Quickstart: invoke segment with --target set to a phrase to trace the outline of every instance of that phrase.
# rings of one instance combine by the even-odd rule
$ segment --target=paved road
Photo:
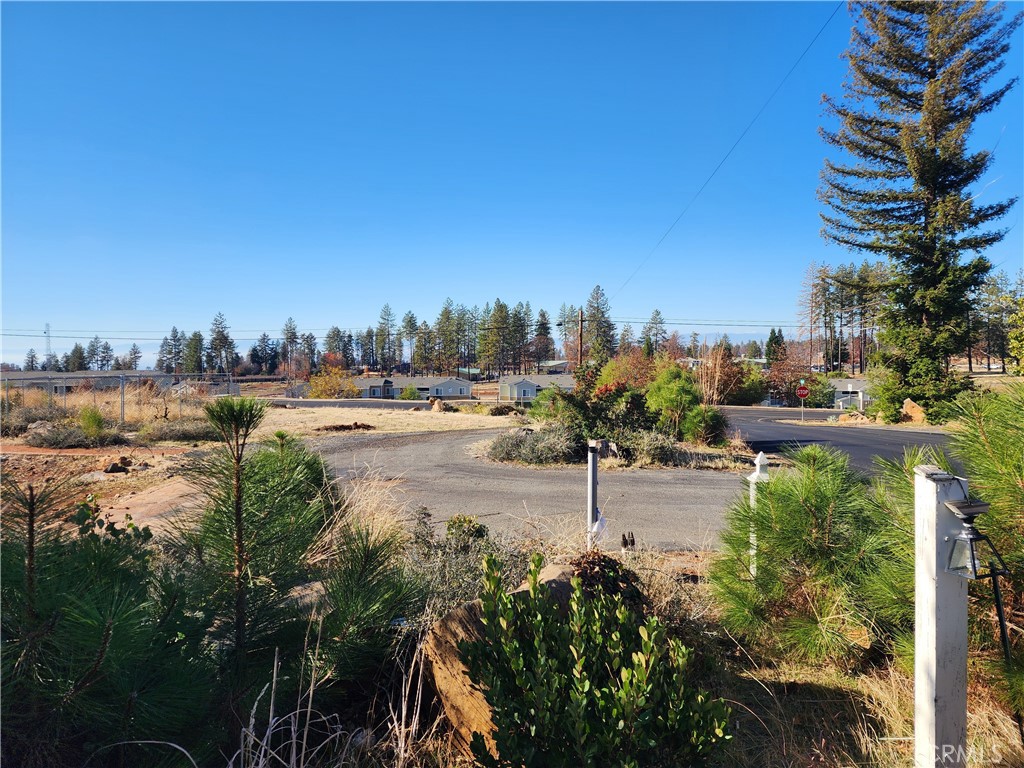
[[[944,449],[949,441],[944,432],[938,428],[910,429],[900,427],[834,426],[824,423],[828,417],[843,412],[812,409],[805,410],[806,425],[781,422],[800,418],[800,409],[725,407],[725,411],[730,423],[730,429],[738,430],[754,451],[779,452],[784,446],[819,444],[834,446],[850,454],[852,465],[864,471],[873,471],[873,456],[896,458],[902,456],[905,447],[913,445],[934,445]]]
[[[586,467],[547,469],[498,464],[474,456],[474,446],[497,435],[499,429],[481,431],[387,435],[362,434],[320,438],[315,442],[340,477],[351,476],[372,466],[388,478],[399,478],[399,497],[412,508],[425,507],[438,524],[456,514],[475,515],[496,531],[530,530],[549,535],[582,530],[586,496]],[[667,550],[715,546],[725,510],[746,487],[739,474],[678,469],[601,471],[598,503],[610,526],[606,545],[614,547],[624,531],[633,531],[639,541]],[[871,472],[873,455],[899,456],[908,444],[946,445],[945,435],[936,430],[923,431],[868,427],[841,427],[824,424],[829,411],[806,411],[806,425],[780,422],[799,416],[799,411],[785,409],[727,408],[731,423],[756,451],[776,452],[785,445],[825,443],[849,452],[855,467]]]
[[[582,531],[586,498],[586,468],[537,469],[493,463],[471,455],[472,446],[495,436],[500,430],[481,431],[391,435],[360,435],[323,438],[315,442],[340,477],[350,476],[371,465],[387,477],[399,477],[401,499],[414,509],[423,506],[437,522],[458,514],[475,515],[496,531],[531,530],[555,534]],[[645,470],[605,471],[599,475],[599,506],[609,523],[607,545],[615,547],[622,532],[633,531],[637,539],[651,546],[666,549],[704,548],[715,545],[725,509],[745,487],[740,474],[674,469]]]

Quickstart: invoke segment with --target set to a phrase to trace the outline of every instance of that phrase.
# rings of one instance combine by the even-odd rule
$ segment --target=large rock
[[[867,424],[871,423],[871,419],[866,416],[862,413],[858,411],[848,411],[839,415],[838,419],[838,423],[843,424]]]
[[[452,726],[454,745],[466,756],[473,756],[470,747],[474,731],[483,734],[489,750],[494,753],[494,743],[491,735],[495,728],[489,707],[481,689],[470,681],[467,668],[459,656],[458,647],[460,642],[483,638],[481,618],[482,604],[478,599],[458,607],[434,625],[428,633],[424,645],[427,675],[432,680],[445,714]],[[549,565],[544,567],[539,576],[540,583],[547,585],[562,610],[567,610],[571,589],[572,568],[566,565]],[[513,594],[527,591],[524,583]]]
[[[25,433],[25,437],[37,436],[43,438],[47,437],[55,429],[55,425],[48,421],[36,421],[28,425]]]
[[[902,417],[901,421],[917,424],[924,424],[928,422],[923,407],[919,405],[909,398],[905,399],[901,409]]]

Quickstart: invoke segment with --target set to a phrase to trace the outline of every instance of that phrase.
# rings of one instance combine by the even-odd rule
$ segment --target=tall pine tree
[[[819,195],[832,211],[822,215],[824,238],[853,249],[889,257],[893,272],[885,311],[882,360],[892,375],[882,395],[884,409],[891,417],[904,397],[912,397],[930,411],[964,385],[949,373],[948,358],[965,350],[968,340],[966,321],[970,293],[980,285],[991,265],[980,253],[1003,238],[1005,231],[989,227],[1013,205],[1016,199],[982,205],[971,190],[990,166],[993,157],[989,151],[974,151],[967,145],[975,119],[995,108],[1016,81],[988,86],[1002,68],[1012,33],[1021,21],[1019,13],[1004,23],[1002,6],[978,2],[859,2],[852,6],[857,15],[847,56],[851,70],[841,99],[825,97],[826,109],[838,122],[837,130],[821,129],[824,140],[847,157],[825,162]]]

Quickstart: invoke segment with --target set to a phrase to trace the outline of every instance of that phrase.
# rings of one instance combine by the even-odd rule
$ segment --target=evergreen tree
[[[394,368],[397,362],[395,352],[395,340],[397,330],[395,314],[387,303],[381,308],[375,338],[375,351],[382,373],[386,373]]]
[[[165,336],[162,340],[158,349],[154,369],[167,373],[171,373],[174,369],[170,361],[171,355],[171,343],[169,337]]]
[[[39,369],[39,364],[37,354],[33,348],[31,348],[27,351],[23,368],[26,371],[35,371]]]
[[[109,370],[112,365],[114,356],[113,349],[109,343],[105,341],[101,344],[99,359],[99,370]]]
[[[294,352],[298,344],[298,332],[296,324],[293,318],[289,317],[282,328],[279,349],[279,357],[286,370],[286,375],[291,375],[291,368]]]
[[[355,350],[355,344],[351,332],[345,331],[342,343],[341,354],[348,368],[352,368],[356,365]]]
[[[618,343],[618,351],[619,355],[627,353],[636,346],[636,339],[632,324],[625,323],[620,333]]]
[[[596,285],[588,299],[585,311],[584,340],[585,356],[600,367],[615,354],[616,340],[615,326],[610,317],[610,305],[604,292],[600,285]]]
[[[173,372],[178,373],[182,370],[184,348],[186,341],[186,337],[183,331],[180,331],[173,325],[171,331],[169,338],[170,343],[169,352],[169,363]]]
[[[336,326],[332,326],[327,332],[324,338],[324,353],[334,355],[341,355],[343,343],[343,335],[341,330]]]
[[[249,352],[249,361],[261,373],[268,375],[274,373],[278,365],[278,350],[277,343],[269,337],[268,333],[262,333]]]
[[[865,2],[852,4],[858,15],[847,54],[851,69],[842,100],[825,97],[827,111],[839,121],[837,130],[821,129],[824,141],[849,156],[845,161],[826,160],[819,196],[832,210],[823,216],[825,238],[853,249],[887,257],[893,269],[883,321],[883,364],[889,369],[890,383],[883,396],[890,405],[909,396],[929,409],[965,386],[949,375],[948,358],[964,350],[968,340],[966,321],[971,292],[980,285],[991,265],[980,253],[1003,238],[1005,230],[987,229],[1010,209],[1016,199],[982,205],[971,190],[992,163],[991,153],[967,148],[974,120],[997,107],[1016,79],[989,88],[989,82],[1001,71],[1012,33],[1022,20],[1019,14],[1004,23],[1002,6],[976,2],[895,3]]]
[[[199,374],[203,373],[205,369],[204,364],[205,340],[201,332],[195,331],[191,335],[185,344],[183,352],[183,361],[182,368],[184,373],[191,374]]]
[[[299,339],[299,346],[304,363],[308,370],[315,370],[318,364],[318,346],[316,337],[312,332],[308,332],[301,335]]]
[[[64,355],[62,362],[62,367],[64,371],[71,372],[87,370],[86,350],[81,344],[75,343],[70,352]]]
[[[537,364],[543,361],[555,359],[555,345],[552,336],[552,329],[550,319],[547,313],[544,309],[540,309],[538,312],[534,338],[532,343],[533,353],[533,360]]]
[[[223,314],[218,312],[211,324],[208,351],[208,359],[212,367],[223,373],[230,373],[233,368],[236,354],[235,344],[229,334],[229,327]]]
[[[435,344],[433,330],[429,324],[424,320],[420,324],[417,330],[416,340],[413,359],[413,367],[421,372],[431,372],[435,369],[433,364],[435,356],[434,348]]]
[[[138,345],[133,343],[127,354],[122,358],[125,370],[138,370],[142,357],[142,352]]]
[[[99,358],[102,342],[98,335],[90,340],[86,348],[86,369],[99,369]]]
[[[641,339],[645,339],[650,338],[653,346],[656,350],[660,349],[667,337],[667,333],[664,319],[660,310],[654,309],[647,324],[645,324],[641,332]]]
[[[434,326],[436,361],[435,369],[441,371],[452,373],[457,365],[459,345],[456,316],[456,308],[451,298],[447,298],[437,319]]]
[[[415,369],[413,365],[414,355],[414,348],[418,331],[418,323],[415,314],[408,310],[403,317],[401,324],[401,334],[408,344],[409,348],[410,374],[415,375]]]
[[[764,353],[768,367],[773,365],[786,357],[786,353],[784,336],[781,328],[777,330],[773,327],[770,332],[764,348]]]

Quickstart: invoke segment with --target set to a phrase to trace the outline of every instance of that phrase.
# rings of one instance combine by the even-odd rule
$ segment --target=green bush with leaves
[[[502,579],[507,582],[521,583],[529,564],[529,553],[522,540],[508,534],[492,533],[472,516],[455,516],[446,525],[446,536],[439,538],[426,510],[422,510],[413,529],[412,543],[408,550],[408,568],[423,583],[429,585],[428,603],[424,620],[430,622],[466,602],[476,599],[483,574],[484,557],[490,555],[500,566]]]
[[[84,434],[91,439],[99,438],[104,433],[104,419],[102,414],[99,409],[93,406],[85,406],[80,410],[78,420],[79,426]]]
[[[538,578],[544,558],[536,555],[527,576],[528,592],[511,595],[503,588],[494,561],[486,560],[482,614],[484,638],[460,647],[472,680],[481,686],[494,714],[496,757],[490,754],[481,733],[474,736],[473,750],[480,763],[486,766],[573,768],[591,766],[700,765],[727,737],[728,707],[691,686],[687,669],[691,652],[678,641],[670,637],[655,617],[645,619],[625,606],[621,595],[596,594],[587,598],[576,577],[566,617]]]
[[[700,403],[700,395],[694,378],[690,373],[676,365],[667,368],[650,384],[646,396],[648,408],[658,416],[658,425],[671,436],[678,438],[684,436],[683,424],[688,413]]]
[[[419,400],[421,399],[419,391],[414,385],[410,385],[402,389],[397,398],[398,400],[413,401]]]

